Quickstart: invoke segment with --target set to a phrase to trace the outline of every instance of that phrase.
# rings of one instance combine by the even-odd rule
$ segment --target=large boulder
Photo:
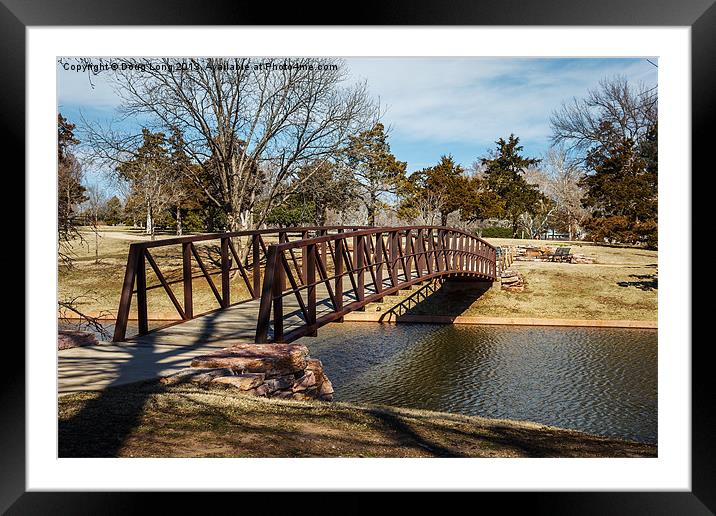
[[[207,367],[196,368],[192,367],[181,370],[161,378],[160,382],[164,384],[170,385],[189,382],[194,383],[205,384],[211,382],[216,378],[234,375],[233,369],[225,368],[205,368]]]
[[[316,386],[317,383],[315,374],[311,371],[306,371],[306,373],[300,378],[296,380],[292,387],[292,391],[295,392],[305,391],[312,387]]]
[[[287,373],[301,371],[308,366],[308,350],[306,346],[295,344],[238,344],[210,354],[196,357],[192,360],[192,367],[227,368],[241,372],[261,372],[270,375],[282,376]]]
[[[259,387],[265,380],[265,373],[245,373],[243,374],[217,377],[212,380],[212,383],[228,387],[236,388],[242,391],[247,391]]]
[[[307,368],[306,366],[306,371],[312,371],[316,378],[316,382],[320,384],[322,382],[327,378],[324,372],[322,362],[318,359],[309,358]]]

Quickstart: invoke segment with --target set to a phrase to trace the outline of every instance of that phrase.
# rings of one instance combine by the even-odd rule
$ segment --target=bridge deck
[[[182,322],[153,331],[145,335],[131,338],[127,341],[143,345],[159,346],[170,345],[197,345],[221,348],[229,346],[233,342],[254,342],[260,302],[260,299],[253,299]],[[284,317],[283,321],[285,334],[306,324],[295,295],[291,294],[284,297]],[[316,309],[317,318],[332,312],[333,308],[325,284],[321,283],[316,289],[317,304]],[[353,290],[347,290],[343,296],[343,305],[358,300]],[[376,293],[375,284],[371,282],[365,284],[365,296]],[[405,274],[401,271],[397,276],[400,283],[406,282]],[[389,278],[383,280],[384,290],[392,286]],[[417,279],[417,273],[413,270],[411,279]],[[274,328],[270,328],[271,335]],[[304,290],[304,303],[306,299]]]

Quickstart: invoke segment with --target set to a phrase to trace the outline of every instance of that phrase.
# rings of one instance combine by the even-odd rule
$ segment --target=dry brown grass
[[[515,261],[511,268],[523,274],[527,284],[523,292],[511,292],[500,289],[499,282],[481,295],[465,287],[459,289],[443,288],[410,309],[410,314],[431,315],[450,315],[558,319],[608,319],[653,321],[657,319],[657,252],[638,248],[599,246],[587,243],[568,243],[573,252],[595,258],[595,264],[580,264],[522,261]],[[367,311],[379,310],[384,313],[397,306],[416,291],[415,287],[409,291],[401,291],[398,295],[385,298],[383,302],[368,306]],[[501,239],[489,239],[490,243],[501,246],[531,243],[544,246],[544,241]]]
[[[59,457],[421,457],[656,457],[656,446],[604,438],[588,434],[530,423],[472,417],[443,413],[375,406],[363,406],[340,403],[302,402],[255,398],[216,388],[207,389],[191,385],[164,387],[153,382],[106,389],[102,392],[72,394],[59,398]]]

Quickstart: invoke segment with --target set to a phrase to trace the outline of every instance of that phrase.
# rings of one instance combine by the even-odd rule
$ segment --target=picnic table
[[[571,249],[570,247],[556,247],[555,252],[549,255],[551,261],[555,262],[556,261],[562,262],[567,261],[571,262],[572,258]]]

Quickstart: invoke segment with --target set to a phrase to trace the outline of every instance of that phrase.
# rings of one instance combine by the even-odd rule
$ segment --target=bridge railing
[[[139,336],[149,332],[150,309],[148,305],[148,292],[157,289],[163,290],[176,311],[179,321],[185,321],[209,312],[195,313],[193,281],[204,278],[216,302],[214,306],[219,310],[243,301],[260,298],[268,252],[273,241],[288,243],[293,239],[305,239],[316,236],[321,237],[340,232],[349,232],[362,229],[367,226],[327,226],[323,227],[299,227],[207,234],[170,238],[131,244],[129,251],[114,333],[113,341],[125,341],[131,309],[132,300],[136,295],[136,312]],[[179,266],[168,272],[158,253],[175,252],[179,258]],[[231,300],[231,285],[238,280],[248,293],[248,299]],[[147,264],[154,274],[155,284],[147,285]],[[295,268],[301,268],[299,260],[294,252],[289,252],[290,258]],[[205,252],[203,259],[201,255],[208,247],[216,248],[216,255],[213,260]],[[171,286],[181,284],[180,293],[175,292]]]
[[[289,342],[304,335],[315,336],[319,327],[332,321],[340,320],[347,313],[417,283],[441,276],[467,276],[494,281],[497,273],[495,248],[480,238],[462,231],[446,227],[416,226],[410,227],[381,227],[357,230],[269,245],[255,338],[256,342]],[[317,294],[320,287],[327,296],[328,303],[321,299],[321,315],[317,311],[319,303]],[[296,268],[293,258],[297,253],[302,257],[301,266]],[[297,307],[286,307],[285,298],[296,301]],[[291,326],[284,331],[285,321],[291,322]]]

